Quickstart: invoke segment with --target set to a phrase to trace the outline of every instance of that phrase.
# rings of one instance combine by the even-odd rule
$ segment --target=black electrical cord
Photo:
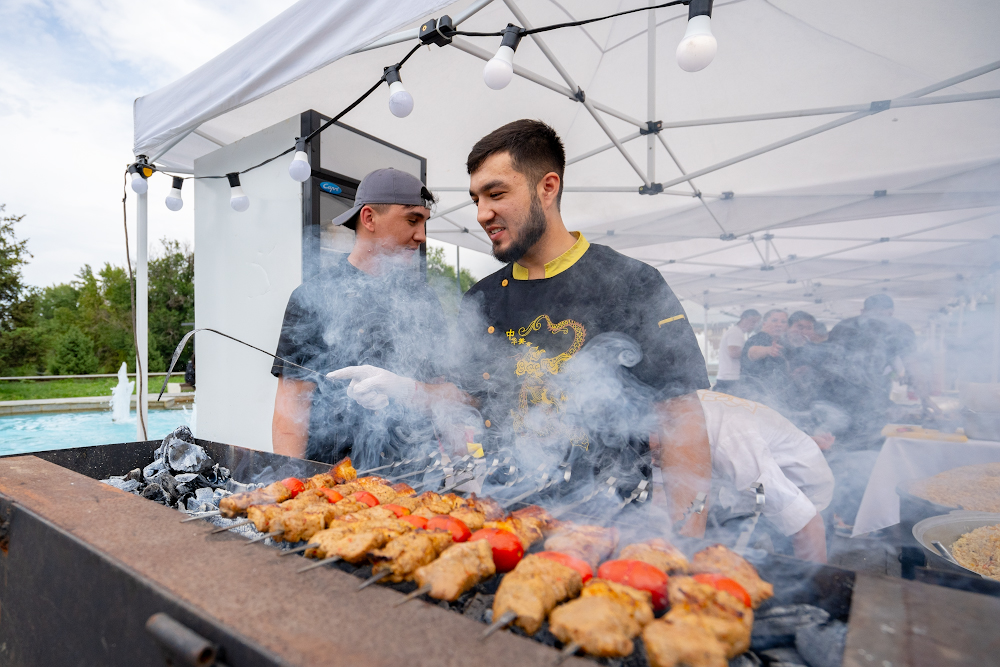
[[[146,392],[147,388],[143,386],[143,378],[142,367],[139,353],[136,326],[136,306],[134,277],[131,264],[127,224],[127,209],[126,205],[128,184],[128,170],[125,171],[123,186],[123,223],[125,235],[127,264],[130,278],[129,284],[130,288],[131,316],[134,349],[136,353],[136,385],[139,390],[137,394],[137,415],[142,428],[144,437],[148,439],[148,431],[143,413],[141,397]]]
[[[540,33],[563,28],[580,26],[638,12],[658,9],[672,6],[689,4],[690,0],[674,0],[659,5],[643,7],[594,18],[556,24],[526,30],[521,34],[525,36]],[[504,31],[490,33],[457,31],[449,34],[457,36],[480,37],[503,37]]]

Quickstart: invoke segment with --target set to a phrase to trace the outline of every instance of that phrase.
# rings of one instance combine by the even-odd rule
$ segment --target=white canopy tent
[[[491,130],[518,117],[541,118],[560,132],[570,156],[562,214],[572,229],[660,268],[679,296],[712,308],[802,307],[827,320],[855,314],[868,294],[883,290],[897,299],[897,314],[917,325],[955,298],[978,297],[1000,258],[1000,43],[995,38],[1000,4],[983,0],[962,3],[793,0],[718,0],[711,20],[720,51],[708,69],[692,74],[678,68],[673,53],[686,25],[687,7],[675,6],[525,37],[516,52],[514,82],[499,92],[483,84],[482,65],[499,47],[500,38],[455,37],[450,46],[421,48],[402,69],[402,79],[416,101],[413,113],[401,120],[389,114],[384,87],[343,119],[345,123],[428,158],[428,186],[442,198],[427,231],[431,237],[483,252],[490,248],[469,202],[464,162],[472,143]],[[449,13],[461,30],[495,32],[510,22],[528,28],[642,7],[646,1],[466,0],[453,4],[439,0],[302,0],[234,46],[177,82],[135,101],[135,152],[165,169],[191,173],[195,159],[309,108],[335,116],[416,44],[420,22]],[[138,346],[145,366],[145,196],[139,196]],[[643,196],[640,187],[662,193]]]

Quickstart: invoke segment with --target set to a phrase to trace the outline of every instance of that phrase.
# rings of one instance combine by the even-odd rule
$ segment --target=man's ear
[[[561,178],[554,172],[549,172],[540,179],[536,188],[538,196],[542,204],[545,209],[555,205],[559,192],[561,184]]]
[[[369,206],[364,206],[359,212],[358,224],[363,226],[370,233],[374,233],[375,229],[375,223],[374,219],[375,215],[375,211]]]

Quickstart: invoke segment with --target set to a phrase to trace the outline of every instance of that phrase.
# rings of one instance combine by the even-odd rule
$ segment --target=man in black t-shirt
[[[441,327],[442,315],[438,300],[418,274],[413,255],[423,241],[432,196],[415,177],[391,168],[370,173],[359,186],[354,207],[333,221],[357,232],[353,251],[298,287],[289,298],[276,354],[295,365],[275,360],[271,373],[279,378],[272,428],[274,452],[331,463],[351,454],[357,467],[373,467],[434,439],[427,416],[400,403],[373,404],[344,381],[316,377],[348,366],[367,369],[357,377],[370,377],[380,368],[426,382],[439,375],[438,347],[427,343]],[[412,395],[414,380],[385,389],[392,395]]]
[[[609,488],[624,500],[645,498],[655,454],[669,488],[671,517],[678,521],[700,492],[708,493],[711,479],[711,455],[702,410],[695,391],[709,386],[704,360],[681,305],[656,269],[603,246],[591,245],[582,234],[567,231],[559,210],[566,154],[553,129],[538,121],[520,120],[500,128],[478,142],[469,155],[470,193],[478,208],[478,220],[492,242],[494,256],[508,265],[474,286],[463,300],[459,344],[453,349],[458,362],[450,378],[479,405],[483,418],[485,448],[511,448],[522,468],[538,469],[538,482],[561,481],[549,491]],[[703,533],[705,513],[687,516],[681,532],[693,534]]]

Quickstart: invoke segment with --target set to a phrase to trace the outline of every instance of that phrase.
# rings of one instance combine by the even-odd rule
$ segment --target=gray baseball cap
[[[359,211],[367,204],[396,204],[431,207],[433,203],[433,196],[420,180],[408,173],[392,168],[385,168],[373,171],[365,176],[358,187],[355,199],[355,205],[332,221],[333,225],[342,225],[355,230]]]

